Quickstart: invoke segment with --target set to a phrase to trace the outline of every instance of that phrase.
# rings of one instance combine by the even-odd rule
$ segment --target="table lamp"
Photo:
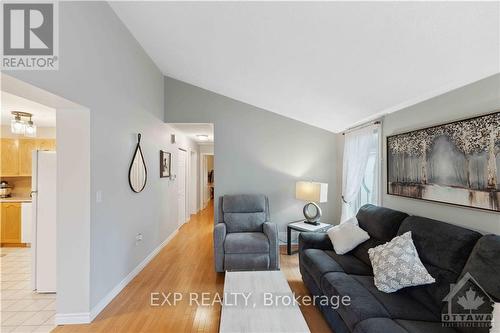
[[[327,202],[328,185],[329,184],[325,183],[302,181],[298,181],[296,184],[296,199],[309,202],[303,207],[303,213],[306,220],[303,222],[314,225],[319,225],[319,221],[321,217],[322,213],[321,209],[318,204],[319,203]]]

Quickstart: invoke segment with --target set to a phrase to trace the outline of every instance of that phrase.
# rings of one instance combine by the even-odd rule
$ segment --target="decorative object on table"
[[[11,197],[11,192],[13,187],[10,185],[9,185],[7,181],[1,181],[0,184],[0,198],[7,198]]]
[[[291,242],[291,234],[292,230],[299,232],[327,232],[328,229],[332,228],[332,224],[320,223],[316,225],[307,223],[301,220],[301,221],[292,222],[287,225],[287,254],[290,255],[292,254]]]
[[[494,113],[387,137],[387,190],[388,194],[496,211],[500,211],[500,183],[498,177],[500,142],[500,112]]]
[[[340,224],[330,228],[327,232],[336,253],[342,255],[352,250],[362,243],[366,241],[370,238],[369,234],[358,226],[358,222],[355,216],[345,221]]]
[[[418,254],[412,239],[411,230],[399,236],[394,237],[391,241],[368,250],[369,257],[373,268],[374,278],[374,283],[377,289],[386,293],[391,293],[406,287],[416,286],[434,283],[435,279],[430,275],[421,261]]]
[[[160,151],[160,177],[163,178],[167,178],[171,177],[171,153],[161,150]]]
[[[11,123],[11,133],[16,134],[23,135],[27,137],[36,137],[37,127],[32,120],[33,115],[30,113],[18,111],[11,111],[12,116]],[[22,119],[24,118],[28,118],[28,120]]]
[[[305,222],[314,225],[318,225],[322,214],[321,208],[319,207],[318,203],[322,203],[327,202],[328,187],[327,183],[312,182],[304,181],[297,181],[296,184],[296,198],[300,200],[309,202],[303,207],[303,213],[306,220]]]
[[[140,132],[137,136],[137,143],[134,155],[130,165],[129,172],[129,184],[132,190],[137,193],[141,192],[145,188],[147,180],[147,171],[142,151],[140,144],[141,138]]]

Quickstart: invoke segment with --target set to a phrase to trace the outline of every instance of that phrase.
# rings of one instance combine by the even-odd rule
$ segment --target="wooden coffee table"
[[[293,300],[294,296],[283,273],[279,271],[254,271],[250,272],[226,272],[224,287],[224,303],[222,309],[219,333],[252,332],[258,333],[267,332],[310,332],[305,320],[298,305],[293,303],[288,305],[287,299]],[[242,293],[249,299],[246,303]],[[271,306],[269,299],[273,300]],[[267,295],[267,301],[264,300]]]

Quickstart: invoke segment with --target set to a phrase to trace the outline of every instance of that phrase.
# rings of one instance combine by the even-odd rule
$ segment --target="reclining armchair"
[[[269,205],[268,197],[262,195],[226,195],[219,198],[218,217],[214,229],[214,246],[215,268],[217,272],[245,270],[279,270],[279,249],[277,225],[270,222]]]

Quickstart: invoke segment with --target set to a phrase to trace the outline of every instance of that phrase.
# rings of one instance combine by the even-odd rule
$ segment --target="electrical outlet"
[[[101,203],[102,201],[102,192],[103,191],[99,190],[97,191],[96,192],[96,203]]]

